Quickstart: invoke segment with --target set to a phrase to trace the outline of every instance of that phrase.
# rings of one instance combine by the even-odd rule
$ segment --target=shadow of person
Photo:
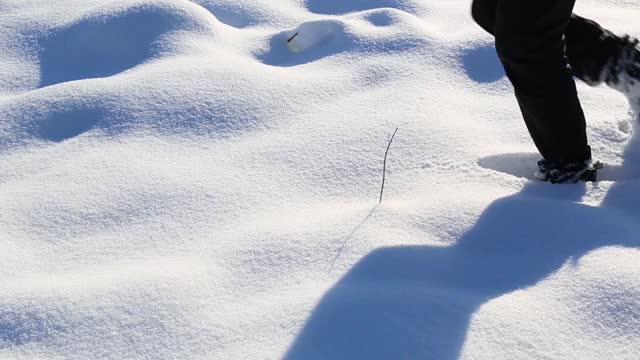
[[[586,192],[586,185],[553,185],[531,181],[518,193],[495,201],[483,213],[475,225],[452,246],[444,247],[414,246],[383,248],[372,252],[362,259],[331,289],[324,295],[284,357],[288,360],[306,359],[458,359],[471,317],[480,306],[494,298],[534,285],[547,277],[569,261],[574,261],[593,250],[607,246],[637,247],[637,235],[640,227],[617,212],[578,203]]]

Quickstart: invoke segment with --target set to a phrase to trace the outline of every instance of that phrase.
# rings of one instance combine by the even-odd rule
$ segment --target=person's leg
[[[629,36],[618,36],[602,27],[593,21],[574,15],[566,32],[567,46],[567,53],[574,75],[593,87],[603,82],[609,86],[622,92],[627,96],[633,107],[637,110],[640,103],[640,50],[638,46],[638,40]]]
[[[595,21],[572,14],[565,32],[566,53],[573,75],[588,84],[594,86],[604,82],[613,87],[617,87],[619,80],[618,73],[627,69],[616,68],[616,60],[624,49],[630,49],[635,50],[636,40],[627,36],[618,36],[612,32],[602,27]],[[497,0],[474,0],[472,4],[472,16],[476,23],[489,33],[495,35]],[[640,78],[640,70],[636,74],[632,73],[635,78]]]
[[[574,75],[585,82],[590,85],[597,85],[604,82],[611,86],[615,86],[617,69],[615,69],[615,60],[620,54],[623,48],[634,47],[633,40],[628,37],[620,37],[605,29],[595,22],[591,20],[573,14],[566,32],[566,53]]]
[[[497,0],[494,33],[498,55],[512,84],[526,124],[534,142],[545,159],[555,164],[563,164],[588,160],[591,156],[591,150],[587,143],[585,118],[577,96],[576,88],[565,52],[565,44],[564,35],[570,20],[575,0]]]
[[[571,76],[572,72],[568,67],[563,36],[566,32],[567,38],[566,47],[569,54],[569,46],[574,46],[571,59],[576,61],[577,76],[582,79],[589,79],[596,71],[597,66],[603,67],[606,61],[594,60],[590,58],[600,53],[593,50],[591,44],[602,30],[597,24],[572,16],[573,1],[562,0],[558,1],[544,0],[511,1],[507,0],[474,0],[472,6],[472,17],[486,31],[496,36],[496,46],[506,71],[515,88],[517,98],[532,139],[545,159],[560,164],[568,162],[584,160],[590,158],[590,149],[587,144],[585,121]],[[589,30],[583,37],[584,29]],[[573,25],[576,29],[567,29]]]
[[[493,35],[495,34],[495,26],[497,6],[497,0],[473,0],[472,5],[471,13],[473,18],[476,23],[489,33]]]

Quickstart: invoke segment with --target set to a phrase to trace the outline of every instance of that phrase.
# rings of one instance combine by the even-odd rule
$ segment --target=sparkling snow
[[[640,137],[625,97],[611,89],[579,85],[595,156],[607,164],[598,184],[552,185],[533,181],[532,172],[537,158],[489,36],[470,20],[469,0],[0,0],[0,359],[594,359],[638,359],[640,341]],[[615,31],[640,35],[640,3],[635,0],[580,0],[575,11]],[[399,128],[389,152],[384,199],[378,206],[384,152],[394,128]]]

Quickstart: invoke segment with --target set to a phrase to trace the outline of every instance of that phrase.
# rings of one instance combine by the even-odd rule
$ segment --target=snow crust
[[[469,17],[469,0],[59,0],[2,0],[0,10],[0,359],[636,359],[640,349],[640,146],[636,121],[624,96],[612,90],[579,85],[595,156],[607,164],[599,183],[554,186],[532,180],[536,155],[490,39]],[[640,34],[638,1],[588,0],[578,2],[576,11],[619,33]],[[378,206],[384,151],[394,128],[399,128],[389,153],[384,199]]]

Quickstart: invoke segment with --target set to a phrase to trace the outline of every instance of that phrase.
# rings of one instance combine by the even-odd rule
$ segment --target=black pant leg
[[[566,31],[566,53],[574,75],[578,78],[590,85],[597,85],[604,81],[610,85],[616,85],[610,82],[616,80],[609,76],[606,67],[610,65],[610,61],[617,56],[621,48],[626,45],[625,41],[620,37],[605,29],[595,22],[591,20],[583,18],[574,14],[571,18],[569,25]]]
[[[587,143],[585,118],[578,99],[574,81],[566,58],[564,35],[570,21],[575,0],[475,0],[472,7],[472,14],[485,30],[493,33],[496,39],[496,48],[508,76],[511,81],[526,124],[534,142],[545,159],[559,163],[585,160],[591,157],[591,150]],[[495,5],[495,12],[490,10]]]
[[[618,55],[623,39],[612,32],[603,28],[597,23],[591,20],[572,14],[565,33],[566,53],[573,75],[589,85],[595,85],[611,80],[606,77],[605,69],[611,59]],[[484,30],[493,35],[495,34],[495,28],[497,5],[498,0],[474,0],[472,4],[472,17]]]
[[[477,24],[481,26],[484,30],[493,35],[495,34],[495,28],[497,5],[497,0],[473,0],[472,5],[471,13],[474,20]]]

